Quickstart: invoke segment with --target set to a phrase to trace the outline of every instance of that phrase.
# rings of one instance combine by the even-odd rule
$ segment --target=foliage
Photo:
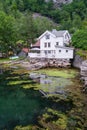
[[[72,37],[77,41],[79,37],[75,38],[74,37],[76,35],[77,35],[75,32],[79,32],[77,30],[79,29],[80,33],[81,31],[82,33],[78,34],[79,35],[81,35],[81,37],[85,37],[86,33],[86,31],[84,31],[84,34],[82,31],[83,30],[87,28],[87,2],[84,0],[73,0],[73,2],[69,4],[65,5],[62,5],[61,9],[57,8],[55,8],[53,3],[52,0],[49,1],[48,3],[43,0],[5,0],[1,0],[0,3],[0,51],[4,52],[9,51],[9,47],[12,47],[13,50],[16,50],[16,42],[19,40],[23,40],[27,47],[29,47],[31,43],[34,43],[34,39],[35,39],[42,33],[46,30],[50,30],[53,28],[69,30],[72,34],[74,33],[75,33],[75,35]],[[35,12],[48,17],[52,19],[52,20],[58,24],[53,25],[53,22],[49,22],[50,20],[44,18],[42,19],[41,17],[37,19],[37,18],[34,19],[32,14],[35,13]],[[74,39],[73,45],[76,47],[84,49],[87,49],[87,47],[86,38],[83,42],[83,44],[78,42],[77,44],[75,41]]]
[[[77,30],[74,34],[72,38],[72,44],[76,47],[81,48],[85,50],[87,50],[87,30]]]
[[[33,126],[28,126],[24,127],[20,126],[17,126],[13,129],[16,130],[35,130],[31,127]]]
[[[3,52],[7,52],[10,48],[14,46],[15,39],[16,37],[15,38],[14,25],[14,18],[11,16],[7,16],[4,12],[0,12],[0,50],[3,50]]]
[[[68,122],[67,118],[68,119],[66,115],[63,113],[62,113],[59,111],[53,110],[55,109],[48,108],[47,111],[47,113],[43,114],[43,118],[42,116],[44,122],[47,121],[45,122],[49,122],[50,119],[51,125],[53,125],[51,124],[58,126],[56,127],[61,129],[59,130],[65,130],[67,126],[67,120]],[[49,125],[47,127],[49,130]]]
[[[76,51],[76,54],[83,58],[85,61],[87,58],[87,50],[82,50],[80,49]]]

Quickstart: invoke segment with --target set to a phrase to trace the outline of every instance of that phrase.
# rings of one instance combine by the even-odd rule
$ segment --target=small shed
[[[21,52],[17,55],[20,57],[24,57],[28,56],[29,48],[22,48]]]

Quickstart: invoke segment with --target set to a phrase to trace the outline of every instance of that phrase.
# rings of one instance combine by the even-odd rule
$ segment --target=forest
[[[61,8],[55,8],[53,3],[52,0],[49,1],[48,3],[43,0],[0,0],[0,52],[4,52],[6,53],[11,49],[18,51],[19,51],[19,44],[21,44],[23,46],[29,47],[31,43],[34,43],[36,38],[40,35],[46,30],[50,30],[54,28],[55,28],[58,30],[69,30],[72,36],[72,45],[77,48],[80,48],[84,50],[87,50],[87,1],[85,0],[73,0],[73,2],[69,4],[65,5],[62,5]],[[40,17],[34,18],[33,15],[34,13],[38,13],[42,16]],[[46,17],[41,17],[44,16]]]

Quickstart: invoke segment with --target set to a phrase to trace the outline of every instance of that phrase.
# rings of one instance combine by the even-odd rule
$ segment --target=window
[[[59,44],[59,42],[56,42],[57,47]]]
[[[58,51],[61,52],[61,50]]]
[[[65,51],[68,52],[68,50]]]
[[[45,49],[44,53],[47,55],[47,51]]]
[[[46,34],[46,39],[50,39],[50,35],[48,34]]]
[[[52,51],[48,51],[49,55],[51,52]]]
[[[49,41],[48,46],[49,48],[51,46]]]
[[[47,43],[44,43],[44,47],[47,47]]]

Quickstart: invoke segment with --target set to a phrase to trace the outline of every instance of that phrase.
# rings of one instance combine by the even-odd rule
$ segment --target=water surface
[[[42,120],[43,119],[42,116],[43,114],[47,113],[47,110],[51,109],[54,111],[60,112],[64,114],[71,112],[71,115],[69,114],[71,116],[72,116],[72,114],[71,110],[75,108],[75,103],[77,104],[79,100],[79,96],[75,95],[79,93],[75,93],[73,97],[74,98],[70,98],[68,89],[71,89],[75,87],[69,87],[74,85],[76,88],[76,85],[77,81],[70,79],[72,78],[67,78],[51,76],[45,75],[41,73],[39,76],[37,73],[32,73],[30,74],[31,78],[30,78],[28,73],[24,72],[24,70],[13,68],[15,69],[7,69],[3,71],[4,72],[0,74],[0,130],[5,130],[3,129],[9,130],[13,130],[14,128],[15,127],[19,125],[24,126],[32,124],[33,125],[38,125],[38,120],[40,116]],[[46,97],[38,90],[41,90],[47,94],[48,95],[51,95],[51,99],[49,96],[47,97]],[[76,110],[81,109],[81,105],[80,107],[76,108]],[[76,120],[73,120],[74,124],[76,123]],[[56,94],[56,98],[52,96]],[[54,116],[52,119],[54,119],[55,115]],[[58,117],[55,119],[58,120]],[[69,117],[70,120],[72,118],[70,117]],[[62,98],[60,98],[61,96],[62,94]],[[77,113],[78,116],[78,112],[74,112]],[[28,85],[27,86],[27,87],[24,86]],[[51,117],[53,115],[52,113]],[[74,113],[73,114],[75,117]],[[75,81],[75,85],[74,83]],[[37,90],[36,88],[37,86]],[[58,98],[57,96],[58,94]],[[68,97],[68,101],[67,99]],[[74,103],[73,101],[74,99]]]

